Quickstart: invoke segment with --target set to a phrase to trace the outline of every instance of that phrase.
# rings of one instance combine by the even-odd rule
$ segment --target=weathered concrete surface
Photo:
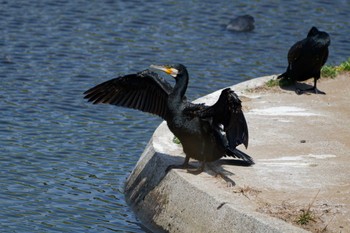
[[[220,177],[215,176],[212,170],[208,169],[199,175],[193,175],[181,170],[171,170],[167,175],[164,170],[171,164],[182,164],[184,157],[181,146],[172,142],[173,137],[164,122],[159,126],[126,183],[125,191],[126,199],[143,223],[153,231],[186,232],[306,232],[301,227],[314,232],[350,232],[350,96],[349,75],[345,74],[335,79],[325,79],[318,83],[318,88],[328,95],[296,95],[294,91],[283,90],[278,87],[268,89],[260,87],[273,76],[260,78],[241,83],[232,87],[241,98],[249,128],[250,138],[248,150],[240,148],[255,159],[256,164],[251,167],[237,166],[225,158],[211,165],[213,169],[224,173],[232,182],[225,181]],[[311,212],[312,220],[302,227],[295,222],[308,208]],[[215,103],[221,91],[219,91],[199,99],[198,102]],[[191,161],[195,166],[197,161]]]

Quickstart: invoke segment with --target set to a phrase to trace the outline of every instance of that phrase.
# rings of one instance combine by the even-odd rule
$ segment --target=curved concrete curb
[[[197,176],[190,174],[182,170],[173,170],[165,175],[165,169],[172,164],[181,164],[184,158],[181,146],[173,143],[173,136],[167,127],[164,121],[157,129],[133,171],[126,182],[125,191],[126,200],[143,223],[154,232],[235,232],[306,232],[283,221],[256,212],[250,202],[246,197],[241,195],[223,191],[217,188],[218,179],[205,173]],[[233,87],[236,92],[261,85],[272,77],[263,77],[239,84]],[[218,91],[197,101],[206,103],[215,102],[220,91]]]
[[[277,89],[271,92],[263,89],[256,91],[246,91],[249,89],[262,86],[272,76],[268,76],[247,81],[231,87],[241,97],[250,133],[250,145],[247,151],[255,160],[256,164],[252,167],[232,166],[232,160],[222,159],[212,164],[212,168],[225,174],[232,182],[217,177],[208,169],[199,175],[190,174],[183,170],[172,170],[166,174],[165,170],[170,165],[183,163],[184,157],[181,146],[173,143],[173,136],[164,122],[158,127],[136,166],[126,181],[125,192],[126,200],[146,227],[155,232],[308,232],[305,230],[279,219],[294,214],[288,221],[295,222],[298,215],[310,206],[317,221],[314,226],[307,228],[313,231],[320,232],[327,228],[327,232],[347,232],[350,228],[349,216],[350,212],[350,186],[348,182],[350,175],[348,150],[350,152],[350,127],[343,127],[350,124],[349,110],[350,87],[343,85],[349,77],[325,80],[320,82],[318,87],[322,90],[326,91],[327,95],[297,95],[292,91]],[[195,101],[212,104],[216,101],[221,90]],[[337,80],[339,86],[334,85]]]

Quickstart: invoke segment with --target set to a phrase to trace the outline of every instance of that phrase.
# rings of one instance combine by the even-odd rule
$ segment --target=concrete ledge
[[[291,232],[308,232],[303,229],[280,219],[278,208],[282,207],[293,213],[309,206],[319,191],[320,193],[312,207],[318,210],[325,205],[329,206],[330,218],[335,215],[339,216],[328,229],[334,229],[346,232],[349,222],[344,221],[349,213],[349,201],[346,197],[326,201],[330,186],[343,185],[342,191],[350,194],[350,187],[345,184],[350,176],[349,159],[345,160],[343,156],[349,149],[348,145],[338,145],[327,147],[324,143],[321,152],[315,147],[320,146],[319,138],[314,138],[313,133],[318,135],[324,133],[314,129],[313,121],[317,126],[330,119],[325,118],[327,114],[315,101],[327,102],[329,97],[318,95],[297,96],[294,92],[279,89],[275,93],[247,91],[247,89],[260,87],[273,76],[254,79],[231,87],[242,97],[251,137],[249,150],[245,151],[254,158],[257,164],[251,167],[232,166],[229,160],[223,159],[212,164],[213,168],[226,174],[233,181],[228,183],[208,170],[198,175],[192,175],[183,170],[172,170],[166,175],[165,170],[170,164],[182,164],[184,157],[181,146],[172,142],[173,136],[164,121],[156,130],[153,136],[126,182],[125,195],[127,201],[143,224],[153,232]],[[196,101],[211,104],[216,101],[221,91],[220,90]],[[324,219],[319,225],[319,229],[310,229],[314,231],[321,230],[328,222]],[[336,166],[329,170],[330,174],[325,170],[327,163]],[[336,170],[346,169],[346,174],[337,175]],[[337,167],[335,157],[340,158],[341,166]],[[335,148],[339,149],[337,153],[328,153]],[[318,87],[327,92],[321,82]],[[331,142],[337,140],[328,138],[324,140]],[[319,106],[314,110],[312,106]],[[344,105],[347,100],[341,101]],[[336,210],[331,209],[337,205]],[[306,106],[302,106],[304,100]],[[329,176],[325,180],[324,175]]]
[[[249,232],[306,232],[284,222],[256,212],[252,209],[248,199],[242,195],[226,192],[218,192],[217,187],[219,180],[211,175],[206,174],[195,176],[179,169],[171,171],[165,176],[165,170],[169,165],[182,163],[184,158],[182,155],[181,147],[172,142],[173,136],[169,131],[165,123],[162,123],[155,132],[145,151],[138,162],[134,170],[127,181],[125,192],[128,203],[133,209],[142,222],[154,232]],[[165,154],[168,147],[171,150]]]

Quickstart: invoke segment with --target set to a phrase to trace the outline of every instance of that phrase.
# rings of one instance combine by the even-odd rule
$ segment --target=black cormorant
[[[284,78],[289,79],[295,82],[298,81],[304,81],[313,77],[314,79],[314,86],[311,88],[304,91],[311,90],[320,94],[325,94],[325,93],[317,89],[317,81],[320,77],[320,72],[322,67],[327,60],[329,52],[328,47],[330,44],[330,37],[327,32],[319,31],[316,27],[312,27],[308,33],[307,37],[304,39],[295,43],[290,49],[288,53],[288,66],[286,72],[278,76],[277,78]],[[302,93],[302,91],[298,89],[295,91],[298,93]]]
[[[230,20],[226,27],[227,30],[239,32],[248,32],[254,30],[255,27],[254,24],[255,21],[253,16],[249,15],[242,15]]]
[[[171,132],[178,138],[182,145],[186,157],[184,163],[178,166],[175,165],[170,167],[188,168],[189,159],[192,158],[202,162],[200,167],[193,172],[199,173],[204,170],[205,163],[217,160],[224,156],[230,156],[242,159],[248,166],[254,163],[251,157],[235,147],[241,144],[248,146],[248,129],[246,121],[241,108],[241,102],[236,94],[229,88],[223,90],[217,102],[211,106],[207,106],[203,104],[194,104],[187,101],[185,95],[188,84],[189,78],[187,70],[185,66],[181,64],[158,66],[153,65],[150,67],[163,71],[175,78],[176,83],[173,87],[156,73],[149,70],[148,69],[135,74],[131,74],[112,79],[102,83],[88,90],[84,93],[86,98],[94,104],[102,103],[106,103],[124,107],[132,108],[158,115],[165,120]]]

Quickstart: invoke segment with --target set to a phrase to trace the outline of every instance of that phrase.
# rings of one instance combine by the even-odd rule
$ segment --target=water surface
[[[158,118],[141,112],[104,105],[93,106],[84,100],[82,93],[89,88],[101,82],[117,76],[146,69],[149,65],[180,62],[187,66],[191,77],[187,97],[194,99],[224,87],[256,77],[280,73],[285,71],[287,51],[293,43],[305,37],[312,25],[330,33],[332,39],[328,64],[338,64],[349,56],[348,44],[350,32],[348,17],[349,1],[296,1],[280,2],[271,0],[265,1],[162,1],[73,1],[59,0],[41,1],[1,0],[0,5],[0,73],[0,225],[3,232],[145,232],[125,202],[123,192],[123,186],[126,178],[133,168],[157,125],[162,121]],[[243,14],[252,14],[256,19],[255,31],[249,33],[233,33],[225,30],[225,25],[231,18]]]

